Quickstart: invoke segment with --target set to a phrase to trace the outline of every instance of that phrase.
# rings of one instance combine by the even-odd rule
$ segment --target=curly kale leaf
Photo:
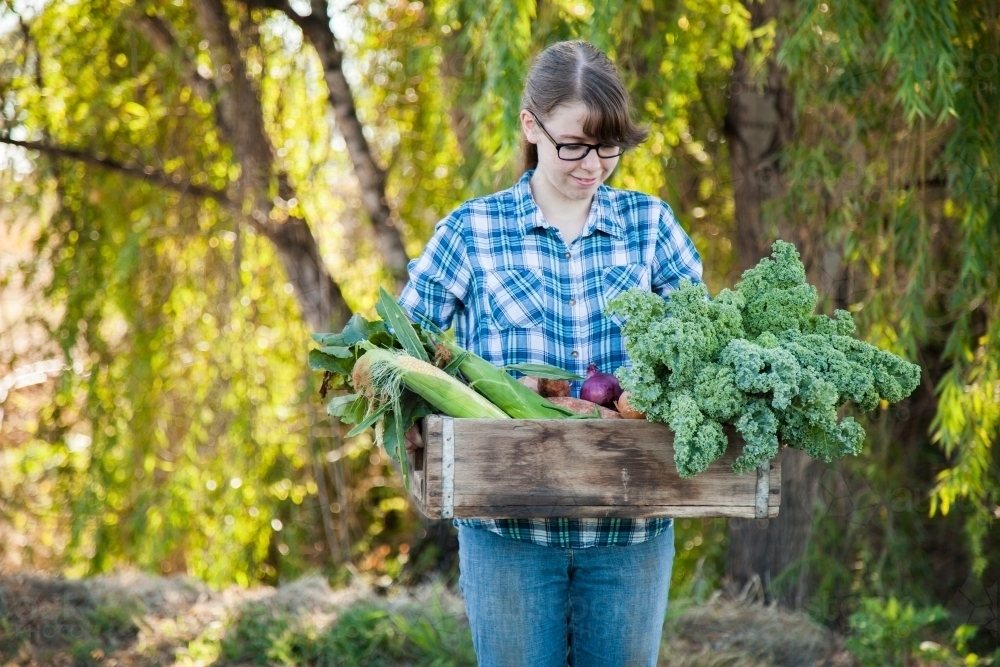
[[[710,418],[722,423],[731,421],[745,409],[746,402],[745,395],[739,390],[733,369],[727,366],[709,363],[705,365],[693,383],[693,394],[698,407]]]
[[[734,465],[735,472],[747,472],[777,454],[779,441],[825,461],[859,452],[866,433],[852,418],[838,419],[837,409],[850,400],[863,410],[873,410],[881,401],[898,402],[913,392],[920,380],[920,367],[853,337],[857,331],[850,313],[837,310],[833,318],[815,313],[817,291],[809,284],[795,247],[777,240],[771,256],[745,272],[734,290],[723,289],[712,301],[704,285],[683,281],[666,300],[654,294],[633,289],[612,300],[606,313],[624,317],[623,331],[631,365],[615,372],[635,405],[650,420],[669,424],[675,433],[675,459],[681,476],[695,475],[723,454],[727,442],[721,426],[731,423],[743,437],[744,449]]]
[[[730,366],[734,372],[736,388],[743,393],[754,395],[770,394],[772,406],[779,409],[789,406],[793,397],[797,395],[802,369],[794,355],[779,345],[773,334],[766,333],[760,336],[755,343],[744,339],[733,339],[719,354],[720,363]]]
[[[674,460],[679,475],[683,478],[687,478],[705,470],[710,464],[724,454],[727,444],[727,439],[719,422],[706,418],[691,395],[681,391],[670,400],[669,424],[674,433]]]
[[[818,298],[816,289],[805,282],[805,269],[793,244],[777,240],[772,247],[772,258],[764,258],[755,267],[745,271],[735,290],[743,296],[746,305],[743,311],[743,326],[751,339],[765,332],[781,333],[790,330],[800,330],[810,323]]]
[[[735,422],[735,426],[744,438],[744,445],[742,453],[733,464],[734,472],[741,474],[754,470],[760,465],[776,456],[779,450],[779,442],[777,437],[778,427],[778,419],[764,400],[757,399],[750,402],[746,409]]]

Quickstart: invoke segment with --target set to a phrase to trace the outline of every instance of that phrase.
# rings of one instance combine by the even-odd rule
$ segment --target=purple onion
[[[599,372],[595,364],[591,363],[587,370],[587,377],[582,386],[580,393],[580,398],[606,407],[613,408],[615,402],[622,393],[622,388],[617,378],[613,375]]]

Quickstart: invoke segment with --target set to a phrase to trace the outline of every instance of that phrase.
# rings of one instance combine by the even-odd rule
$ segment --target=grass
[[[301,667],[465,667],[476,663],[462,601],[447,585],[433,583],[381,594],[359,582],[333,591],[321,576],[306,577],[278,588],[212,590],[190,579],[154,577],[135,573],[73,581],[39,575],[0,576],[0,667],[99,666],[255,667],[260,666]],[[665,627],[659,667],[862,667],[862,663],[845,647],[845,640],[805,615],[746,601],[723,599],[717,592],[704,601],[672,600]],[[958,665],[952,654],[940,661],[924,650],[913,653],[907,667]],[[1000,665],[999,659],[961,662],[962,665]]]
[[[312,667],[352,667],[358,665],[373,667],[389,667],[402,664],[431,667],[474,667],[476,663],[468,628],[457,618],[439,609],[391,611],[367,601],[345,610],[336,621],[325,627],[310,626],[285,615],[273,615],[260,608],[249,609],[238,617],[222,640],[219,665],[251,665],[264,667],[270,665],[308,665]]]
[[[21,576],[0,580],[0,660],[21,659],[16,664],[32,664],[36,657],[42,662],[60,655],[71,656],[73,665],[95,665],[106,656],[135,644],[141,629],[141,620],[145,611],[140,601],[132,597],[109,598],[90,588],[56,578]]]

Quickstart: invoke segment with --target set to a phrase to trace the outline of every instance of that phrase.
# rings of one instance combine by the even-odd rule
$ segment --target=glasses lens
[[[598,156],[602,158],[610,158],[619,156],[624,153],[624,149],[620,147],[611,145],[601,145],[597,150]]]
[[[576,144],[567,144],[561,146],[558,151],[558,154],[561,159],[568,160],[578,160],[583,158],[589,150],[588,146]]]

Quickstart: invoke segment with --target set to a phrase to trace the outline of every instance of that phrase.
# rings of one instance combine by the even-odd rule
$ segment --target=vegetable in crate
[[[581,418],[573,410],[553,404],[518,382],[506,371],[459,347],[438,332],[411,323],[405,312],[385,290],[380,290],[380,299],[375,309],[382,320],[370,321],[355,314],[341,332],[314,334],[313,339],[322,347],[309,351],[309,361],[312,369],[325,371],[321,391],[324,398],[328,389],[345,389],[352,393],[335,397],[328,402],[328,413],[344,423],[356,425],[347,435],[354,436],[374,425],[377,443],[382,445],[390,457],[398,461],[402,455],[405,432],[422,417],[435,412],[454,417],[489,418]],[[545,364],[525,364],[516,369],[542,374],[549,379],[577,377]],[[455,377],[461,372],[470,387]]]
[[[600,372],[595,364],[591,363],[588,367],[586,380],[581,387],[580,398],[611,409],[623,391],[618,380],[614,375]]]
[[[856,328],[849,312],[838,310],[833,318],[815,314],[817,290],[806,282],[805,271],[794,245],[778,240],[772,247],[772,255],[744,273],[734,290],[724,289],[711,301],[704,285],[684,281],[666,300],[655,294],[632,289],[612,300],[606,313],[624,316],[623,332],[632,366],[616,373],[629,396],[629,403],[652,421],[668,423],[675,433],[675,460],[679,474],[687,478],[704,470],[724,453],[728,442],[721,426],[732,423],[745,440],[744,450],[734,464],[734,472],[745,473],[778,454],[779,441],[828,462],[837,457],[859,454],[866,432],[851,416],[838,420],[837,409],[850,400],[866,412],[878,406],[880,400],[898,402],[913,392],[920,380],[920,367],[853,337]]]

